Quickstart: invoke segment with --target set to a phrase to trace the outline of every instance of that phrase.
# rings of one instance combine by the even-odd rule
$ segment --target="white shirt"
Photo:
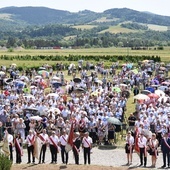
[[[62,135],[60,138],[60,141],[61,145],[66,146],[68,137],[67,133],[66,135]]]
[[[48,135],[43,133],[42,133],[38,136],[42,136],[40,137],[39,137],[43,145],[44,144],[48,142]]]
[[[92,142],[92,138],[88,136],[87,138],[85,137],[83,138],[82,143],[84,148],[88,148],[91,147]],[[86,143],[86,141],[87,141],[87,142]]]
[[[50,136],[50,138],[49,138],[49,143],[50,143],[50,145],[53,145],[53,142],[55,143],[56,146],[58,146],[59,140],[58,136],[55,135],[54,136],[52,135]],[[52,141],[51,140],[52,139]],[[50,138],[51,138],[51,139]],[[52,141],[53,141],[53,142]]]
[[[143,137],[139,137],[138,142],[139,148],[143,148],[146,147],[146,143],[147,141],[146,137],[142,136]]]

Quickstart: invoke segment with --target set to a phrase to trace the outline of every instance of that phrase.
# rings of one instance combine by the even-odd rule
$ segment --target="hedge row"
[[[35,61],[39,60],[54,61],[77,61],[82,60],[89,61],[87,60],[102,61],[107,61],[114,62],[118,61],[131,62],[138,62],[144,60],[154,60],[156,62],[160,62],[161,60],[162,59],[158,56],[148,56],[142,55],[142,56],[118,55],[101,55],[97,56],[91,55],[75,55],[63,56],[55,55],[57,56],[49,55],[41,55],[33,56],[29,55],[21,56],[15,56],[1,55],[0,58],[2,60],[31,60]]]

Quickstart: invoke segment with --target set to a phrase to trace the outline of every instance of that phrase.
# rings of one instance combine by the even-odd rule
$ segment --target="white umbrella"
[[[139,94],[135,96],[134,95],[134,99],[141,100],[149,100],[150,99],[147,95],[143,94]]]
[[[43,77],[39,75],[38,75],[34,77],[35,81],[37,79],[41,79]]]
[[[21,76],[20,79],[21,80],[27,81],[28,83],[29,79],[29,78],[25,76]]]
[[[60,81],[60,78],[56,76],[54,76],[53,78],[52,76],[52,81]]]
[[[119,86],[125,87],[129,86],[126,84],[120,84]]]
[[[98,80],[95,81],[95,83],[97,83],[101,85],[103,82],[102,81],[98,79]]]
[[[154,93],[158,95],[159,96],[165,96],[165,95],[164,91],[163,91],[159,89],[157,91],[156,89]]]
[[[49,97],[53,97],[58,98],[59,95],[56,93],[50,93],[46,96]]]
[[[29,87],[31,88],[29,89],[37,88],[37,87],[33,85]]]
[[[0,75],[5,75],[5,72],[1,71],[0,70]]]
[[[42,120],[42,117],[38,116],[32,116],[28,119],[33,120],[39,121]]]

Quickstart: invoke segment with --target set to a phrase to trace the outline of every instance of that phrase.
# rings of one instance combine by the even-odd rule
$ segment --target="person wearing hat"
[[[55,131],[52,131],[52,134],[49,138],[50,149],[51,155],[51,163],[57,163],[57,153],[59,153],[59,139],[57,135],[56,136]]]
[[[27,137],[26,138],[26,142],[25,142],[27,145],[28,159],[28,160],[27,164],[31,163],[31,153],[32,155],[32,162],[35,163],[34,150],[35,136],[32,130],[29,130],[29,133]]]
[[[79,157],[80,147],[81,143],[80,134],[79,132],[75,132],[74,134],[73,145],[73,152],[75,160],[75,164],[77,164],[78,166],[79,162]]]
[[[92,163],[91,162],[90,153],[91,153],[92,145],[92,139],[93,138],[89,137],[89,132],[85,132],[85,135],[82,140],[82,147],[84,151],[84,164],[86,164],[87,162],[87,158],[88,156],[88,164]]]

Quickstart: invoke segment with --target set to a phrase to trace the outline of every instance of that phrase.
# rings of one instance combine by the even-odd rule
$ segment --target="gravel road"
[[[93,152],[91,155],[91,164],[94,165],[98,165],[116,167],[123,167],[127,163],[126,156],[124,149],[120,148],[112,149],[99,149],[96,147],[95,146],[92,150]],[[133,153],[133,162],[130,168],[136,169],[140,162],[139,156],[135,153]],[[159,153],[159,155],[157,159],[157,162],[156,169],[161,167],[163,163],[162,158],[162,153]],[[51,157],[50,152],[48,147],[46,155],[46,161],[45,159],[46,164],[49,164],[51,161]],[[27,162],[27,151],[28,150],[24,149],[24,155],[22,158],[22,164],[26,164]],[[73,155],[71,150],[69,153],[69,159],[68,164],[74,164],[74,160]],[[80,153],[80,164],[82,164],[84,163],[83,158],[83,150],[81,150]],[[149,154],[148,157],[147,167],[151,166],[151,157]],[[62,165],[61,157],[60,153],[58,155],[57,162]],[[15,150],[14,152],[14,165],[15,163]],[[36,160],[36,163],[38,163],[38,160]]]

